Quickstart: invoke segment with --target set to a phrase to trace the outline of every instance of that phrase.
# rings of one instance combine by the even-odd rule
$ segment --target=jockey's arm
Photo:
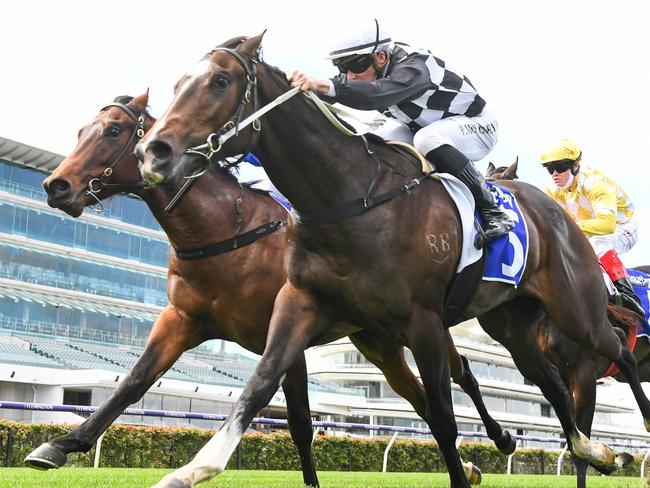
[[[580,221],[579,226],[584,233],[588,235],[605,235],[614,233],[616,229],[617,219],[617,200],[615,191],[603,182],[598,181],[588,190],[588,197],[594,213],[594,218]]]
[[[348,80],[346,76],[338,76],[331,79],[334,91],[334,96],[326,97],[332,102],[337,102],[350,107],[361,110],[382,110],[393,105],[417,98],[428,90],[434,89],[428,69],[422,57],[416,56],[410,56],[393,67],[391,74],[384,78],[378,78],[370,82],[356,80]]]

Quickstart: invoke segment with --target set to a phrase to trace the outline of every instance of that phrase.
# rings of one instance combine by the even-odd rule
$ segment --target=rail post
[[[514,455],[516,452],[520,444],[520,438],[516,440],[515,450],[513,453],[508,456],[507,465],[507,475],[511,475],[512,473],[512,462]]]
[[[641,463],[640,472],[640,476],[641,478],[645,478],[645,464],[648,458],[649,456],[650,458],[650,450],[647,450],[643,459]]]
[[[100,436],[97,441],[94,459],[94,468],[98,468],[99,467],[99,463],[101,451],[101,447],[105,432],[100,435]]]
[[[382,471],[384,474],[387,470],[387,466],[388,456],[389,451],[394,443],[399,433],[399,432],[396,431],[391,438],[384,452],[383,458],[383,462]]]
[[[557,473],[556,471],[557,476],[560,476],[561,474],[562,465],[564,456],[568,448],[568,442],[567,442],[561,452],[558,458],[557,469]]]

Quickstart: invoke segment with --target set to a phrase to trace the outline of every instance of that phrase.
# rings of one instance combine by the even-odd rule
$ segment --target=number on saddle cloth
[[[638,270],[632,269],[627,269],[630,282],[641,303],[643,309],[645,313],[645,319],[639,327],[637,335],[644,335],[650,337],[650,275]]]

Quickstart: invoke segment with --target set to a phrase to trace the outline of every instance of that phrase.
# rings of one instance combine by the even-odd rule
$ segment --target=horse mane
[[[284,83],[287,89],[291,89],[290,83],[284,71],[277,67],[269,65],[269,64],[261,60],[260,60],[262,65],[270,72],[280,79],[278,80]],[[344,120],[336,113],[332,113],[337,120],[345,127],[353,133],[357,133],[357,130],[351,124]],[[371,141],[377,144],[376,140]],[[368,134],[365,135],[368,136]]]
[[[243,42],[249,38],[245,36],[238,36],[233,38],[232,38],[225,42],[216,46],[216,47],[207,53],[205,57],[209,57],[219,48],[235,49],[238,46]]]
[[[128,95],[121,95],[115,97],[112,102],[115,103],[119,103],[125,105],[129,106],[128,105],[135,97]],[[150,108],[148,104],[145,108],[145,112],[144,113],[145,117],[151,119],[153,118],[149,111]]]

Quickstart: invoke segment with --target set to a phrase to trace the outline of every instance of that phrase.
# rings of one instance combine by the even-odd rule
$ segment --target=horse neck
[[[298,211],[304,211],[325,206],[333,206],[358,197],[366,191],[375,170],[375,164],[368,155],[360,138],[343,136],[304,96],[300,94],[270,111],[262,120],[262,128],[257,150],[264,164],[265,169],[271,180],[283,195],[287,197]],[[261,69],[258,82],[260,102],[264,105],[290,89],[285,80],[279,80],[279,76],[269,72],[268,69]]]
[[[209,170],[199,178],[170,214],[164,210],[178,190],[158,187],[145,191],[142,196],[174,247],[181,250],[193,249],[233,237],[238,226],[237,221],[236,200],[243,194],[239,184],[219,170]],[[243,221],[241,231],[255,223],[261,224],[272,219],[281,219],[283,210],[269,197],[244,189],[241,210]]]

